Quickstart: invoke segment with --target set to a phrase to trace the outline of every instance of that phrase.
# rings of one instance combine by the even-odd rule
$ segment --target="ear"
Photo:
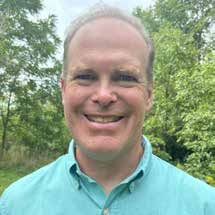
[[[62,77],[61,80],[61,92],[63,93],[65,91],[65,87],[66,83],[64,82],[66,82]]]
[[[61,90],[62,102],[63,106],[64,104],[64,95],[66,86],[66,82],[62,77],[61,80]]]
[[[148,86],[146,90],[147,90],[146,105],[146,112],[149,112],[151,109],[153,105],[153,84],[149,84],[151,85],[149,87]]]

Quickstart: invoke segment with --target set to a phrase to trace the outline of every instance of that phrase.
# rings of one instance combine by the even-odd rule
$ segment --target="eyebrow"
[[[115,70],[117,71],[126,72],[138,74],[141,74],[141,69],[135,66],[119,66],[118,68],[117,66]]]
[[[83,65],[79,65],[77,66],[72,66],[69,71],[69,74],[76,73],[83,70],[90,70],[87,66]]]
[[[133,75],[137,78],[141,80],[143,78],[143,74],[141,70],[141,69],[131,66],[129,67],[119,67],[115,69],[114,68],[114,73],[123,73],[129,75]]]

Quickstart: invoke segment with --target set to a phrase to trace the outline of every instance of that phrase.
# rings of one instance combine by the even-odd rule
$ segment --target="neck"
[[[133,173],[138,165],[143,154],[143,149],[141,144],[139,144],[131,150],[128,153],[118,157],[117,158],[110,161],[101,161],[90,158],[83,153],[82,152],[79,147],[77,147],[76,152],[77,160],[79,164],[81,170],[87,175],[98,182],[103,188],[105,190],[106,194],[109,194],[114,187],[122,181]]]

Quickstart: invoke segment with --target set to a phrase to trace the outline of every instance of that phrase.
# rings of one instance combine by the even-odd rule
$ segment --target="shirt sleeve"
[[[5,214],[10,215],[6,213],[6,207],[5,202],[6,201],[5,198],[4,192],[1,197],[0,195],[0,215],[7,215]]]
[[[213,214],[215,215],[215,188],[212,188],[212,191],[209,199],[205,206],[204,211],[204,215],[213,215]]]

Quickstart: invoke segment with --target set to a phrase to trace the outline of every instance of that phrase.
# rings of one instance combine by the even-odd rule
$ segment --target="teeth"
[[[117,116],[105,117],[91,116],[87,115],[88,120],[95,122],[102,123],[106,123],[115,122],[121,119],[122,117]]]

